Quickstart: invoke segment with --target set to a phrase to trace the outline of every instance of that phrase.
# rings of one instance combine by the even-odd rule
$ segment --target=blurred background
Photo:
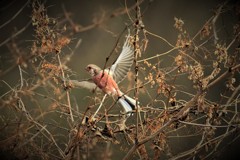
[[[126,26],[132,24],[135,17],[135,0],[130,0],[126,1],[122,0],[68,0],[50,0],[48,1],[43,1],[49,17],[56,19],[56,23],[59,23],[61,27],[55,29],[61,33],[68,35],[70,42],[61,51],[61,55],[67,55],[74,52],[70,59],[66,64],[69,78],[80,80],[90,78],[84,69],[89,63],[96,64],[103,68],[107,57],[112,53],[106,66],[110,66],[118,56],[127,34]],[[0,74],[1,78],[0,91],[1,99],[9,92],[17,88],[21,82],[21,77],[19,73],[19,68],[17,64],[21,64],[22,73],[26,84],[30,85],[37,81],[35,70],[29,67],[29,63],[35,63],[26,59],[32,50],[32,45],[36,38],[35,28],[32,24],[32,10],[31,1],[4,0],[0,2],[0,32]],[[174,17],[184,20],[184,27],[187,31],[188,37],[193,37],[201,30],[203,26],[211,17],[215,15],[217,8],[225,1],[217,0],[201,0],[196,1],[188,0],[177,1],[171,0],[166,1],[154,0],[145,0],[140,5],[144,27],[147,31],[164,38],[170,43],[175,46],[178,38],[178,32],[174,26],[175,22]],[[232,11],[226,7],[227,12],[219,16],[217,23],[217,32],[219,32],[219,43],[228,44],[233,40],[233,25],[239,22],[239,18],[235,13],[235,7]],[[147,34],[148,45],[146,49],[139,58],[139,60],[169,51],[172,47],[158,37]],[[74,106],[83,112],[87,109],[92,93],[87,90],[74,88],[70,92]],[[36,108],[47,108],[51,102],[50,98],[53,94],[51,88],[40,87],[37,93],[47,96],[35,98],[37,106],[32,106],[32,102],[28,102],[27,97],[23,98],[26,108],[34,115],[35,111],[31,111],[31,107]],[[179,53],[175,50],[164,56],[151,60],[152,64],[160,67],[169,71],[169,67],[174,65],[174,57]],[[48,116],[44,117],[44,121],[61,126],[65,128],[69,128],[69,120],[64,114],[52,113]],[[239,140],[218,155],[217,159],[233,159],[240,156],[238,152]],[[187,148],[192,145],[192,139],[188,138],[181,140],[174,138],[169,140],[175,153],[183,152],[182,148]],[[208,97],[210,101],[219,101],[219,93],[225,90],[224,82],[209,90]],[[176,80],[179,87],[185,91],[194,94],[193,83],[187,80],[187,76]],[[0,119],[12,119],[20,115],[12,115],[14,109],[8,109],[1,107]],[[119,146],[115,145],[112,149],[112,159],[122,159],[124,155],[127,151],[127,147],[118,152]],[[60,148],[65,148],[64,143],[68,142],[68,136],[69,130],[60,130]],[[139,99],[142,105],[148,105],[150,100],[142,91],[139,95]],[[15,157],[8,156],[12,153],[11,149],[0,150],[0,156],[11,159]],[[130,76],[121,83],[120,87],[125,91],[128,89],[131,78]],[[0,136],[2,143],[8,138],[9,130],[2,129]],[[155,95],[156,88],[147,87],[148,93]],[[206,42],[206,46],[210,48],[214,48],[212,39]],[[178,94],[176,98],[189,100],[184,94]],[[212,65],[212,61],[207,59],[200,62]],[[228,1],[229,6],[234,6],[238,1]],[[139,74],[139,78],[144,81],[145,72]],[[1,120],[1,126],[5,126],[6,120]],[[131,25],[130,30],[132,36],[135,32]],[[123,8],[130,8],[128,14]],[[132,80],[130,88],[134,87],[134,81]],[[196,42],[204,42],[199,37]],[[51,57],[46,56],[46,60],[51,61]],[[92,155],[97,155],[99,151],[93,152]],[[142,32],[140,38],[145,38]],[[115,108],[117,114],[120,108]],[[207,66],[205,73],[209,73]],[[135,92],[128,93],[133,96]],[[134,74],[134,68],[130,69]],[[76,46],[81,41],[80,46]],[[120,140],[125,140],[121,136]]]

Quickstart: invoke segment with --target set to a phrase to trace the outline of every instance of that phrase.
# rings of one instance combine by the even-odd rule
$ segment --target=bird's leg
[[[99,111],[102,106],[105,99],[107,95],[108,94],[105,94],[98,108],[94,114],[91,118],[94,122],[95,119],[94,118]]]

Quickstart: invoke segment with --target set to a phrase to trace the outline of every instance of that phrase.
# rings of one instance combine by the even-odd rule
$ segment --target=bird
[[[110,67],[102,69],[98,66],[94,64],[88,64],[85,68],[86,71],[90,74],[91,78],[87,80],[81,81],[72,81],[70,82],[74,85],[72,86],[77,86],[85,88],[94,90],[95,89],[100,90],[107,95],[113,96],[117,97],[117,102],[119,102],[123,108],[126,113],[131,112],[136,109],[136,100],[130,97],[125,94],[119,89],[118,85],[127,75],[133,63],[134,57],[134,48],[132,44],[130,42],[130,35],[129,33],[124,44],[121,52],[116,60]]]

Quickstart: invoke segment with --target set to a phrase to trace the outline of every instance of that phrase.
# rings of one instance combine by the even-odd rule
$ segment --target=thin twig
[[[170,46],[174,48],[176,46],[173,45],[168,41],[164,38],[151,32],[147,30],[146,29],[146,33],[147,33],[162,40],[168,44]]]
[[[21,90],[23,86],[23,81],[22,70],[20,65],[18,65],[20,77],[20,86],[19,90]]]
[[[29,26],[30,26],[31,22],[30,20],[26,25],[15,33],[13,35],[9,36],[10,37],[4,40],[4,41],[0,43],[0,47],[1,47],[5,44],[9,42],[10,40],[24,32]]]
[[[66,92],[67,100],[68,104],[68,108],[72,123],[73,121],[74,123],[74,118],[73,117],[71,104],[70,99],[69,91],[67,89]],[[62,65],[59,54],[57,56],[60,68],[61,72],[63,78],[65,79],[65,77],[62,67]],[[63,84],[64,82],[64,86],[66,86],[66,82],[64,80]]]
[[[7,25],[8,24],[17,17],[28,4],[29,4],[30,0],[29,0],[15,13],[16,14],[7,21],[1,25],[0,24],[0,29]]]
[[[221,125],[215,126],[217,125],[203,124],[196,123],[181,121],[182,120],[178,120],[178,122],[189,125],[196,126],[205,127],[220,128],[226,128],[230,126],[228,125]],[[233,127],[237,127],[239,125],[230,125]]]
[[[94,122],[94,118],[99,111],[102,106],[105,99],[107,95],[108,94],[105,94],[98,108],[95,112],[92,117],[91,117]]]
[[[166,55],[170,53],[175,50],[179,49],[181,47],[175,47],[167,51],[160,54],[155,54],[157,55],[147,58],[145,58],[141,60],[136,61],[138,62],[138,63],[150,60],[156,58]]]
[[[212,20],[212,24],[214,39],[214,44],[216,45],[219,39],[217,34],[216,27],[216,22],[221,12],[224,5],[222,5],[217,9],[216,14],[213,18]]]

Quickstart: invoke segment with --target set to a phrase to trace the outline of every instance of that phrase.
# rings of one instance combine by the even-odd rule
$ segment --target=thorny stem
[[[140,9],[138,0],[136,0],[136,9],[135,7],[136,13],[136,17],[135,28],[134,45],[134,55],[135,71],[135,91],[134,93],[136,101],[136,128],[135,139],[135,143],[138,143],[138,123],[139,115],[140,117],[138,110],[139,112],[138,103],[138,86],[137,88],[138,82],[138,64],[137,60],[139,47],[138,49],[138,37],[139,39],[138,35],[140,30],[139,28],[140,26],[141,16]]]

